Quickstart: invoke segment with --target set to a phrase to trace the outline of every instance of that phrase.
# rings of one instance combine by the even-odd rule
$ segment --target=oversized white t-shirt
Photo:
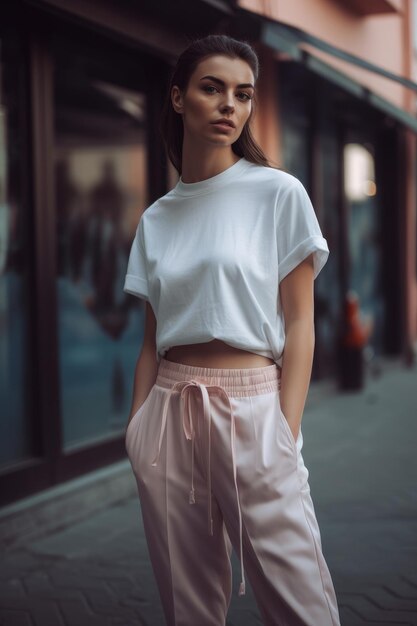
[[[302,183],[294,176],[281,170],[252,163],[243,157],[236,163],[215,176],[193,183],[184,183],[180,177],[175,187],[148,207],[141,215],[130,253],[124,287],[124,291],[149,301],[157,319],[156,338],[157,362],[172,346],[208,342],[216,338],[238,348],[271,358],[281,367],[285,340],[285,323],[280,301],[279,282],[312,252],[315,279],[326,263],[329,253],[327,242],[323,236],[311,201]]]

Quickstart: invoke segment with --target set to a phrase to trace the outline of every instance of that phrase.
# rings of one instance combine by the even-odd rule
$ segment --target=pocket
[[[301,426],[300,426],[297,440],[295,440],[288,422],[280,407],[279,413],[280,413],[281,420],[290,442],[291,448],[295,456],[296,462],[296,467],[301,493],[310,493],[310,486],[308,481],[309,475],[309,471],[305,464],[301,450],[303,446],[303,438]]]
[[[146,407],[153,392],[155,387],[155,383],[151,388],[147,396],[144,401],[139,408],[132,417],[127,426],[125,433],[125,444],[127,452],[129,452],[127,445],[128,440],[133,427],[138,422],[140,423],[143,412]]]
[[[289,439],[292,450],[293,449],[294,453],[297,453],[297,447],[296,449],[298,438],[297,441],[295,440],[289,424],[280,406],[279,411],[282,424],[283,422],[284,428],[285,430]]]

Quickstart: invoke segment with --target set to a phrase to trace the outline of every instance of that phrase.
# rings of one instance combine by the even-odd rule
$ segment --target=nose
[[[224,98],[222,104],[222,109],[233,110],[234,110],[234,104],[233,93],[225,92]]]

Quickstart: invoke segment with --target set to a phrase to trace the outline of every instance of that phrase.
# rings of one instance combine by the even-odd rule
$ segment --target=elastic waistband
[[[223,388],[230,396],[239,397],[257,395],[280,389],[281,370],[277,364],[253,368],[221,368],[201,367],[170,361],[161,357],[155,384],[169,389],[178,381],[196,380],[206,385],[217,385]],[[213,389],[211,393],[222,393]]]

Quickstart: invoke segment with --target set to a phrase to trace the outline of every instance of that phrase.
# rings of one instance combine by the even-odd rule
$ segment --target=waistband
[[[174,362],[168,360],[161,357],[156,380],[156,384],[169,389],[178,381],[197,380],[204,384],[216,385],[222,387],[230,397],[245,397],[280,390],[281,376],[281,368],[276,364],[252,368],[221,368],[203,367]],[[213,389],[212,393],[219,395],[221,391]]]
[[[231,446],[233,474],[239,518],[240,558],[242,576],[238,594],[245,595],[245,582],[243,558],[243,537],[242,518],[237,479],[237,470],[235,444],[236,434],[235,416],[230,398],[257,395],[280,389],[281,371],[277,364],[256,368],[216,368],[193,366],[169,361],[161,357],[156,381],[156,385],[170,389],[165,401],[161,419],[161,430],[156,455],[151,465],[157,466],[166,425],[168,406],[172,393],[180,393],[182,401],[182,425],[186,438],[191,441],[191,488],[189,496],[189,504],[195,504],[194,473],[194,441],[195,435],[194,420],[199,417],[192,414],[189,398],[189,393],[193,390],[201,395],[203,403],[203,413],[202,418],[208,425],[208,524],[209,534],[213,534],[211,479],[211,425],[210,394],[223,395],[228,403],[230,412]]]

